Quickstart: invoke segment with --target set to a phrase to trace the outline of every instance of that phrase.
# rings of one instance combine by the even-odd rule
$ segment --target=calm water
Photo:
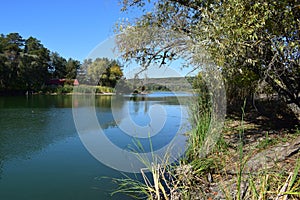
[[[110,192],[117,187],[109,180],[101,177],[122,177],[121,173],[101,163],[91,155],[81,142],[74,123],[72,111],[72,96],[30,96],[26,97],[0,97],[0,200],[63,200],[67,199],[74,200],[86,199],[90,200],[103,199],[125,199],[125,196],[110,196]],[[122,118],[118,121],[114,119],[111,110],[111,98],[120,98],[115,100],[119,104],[114,104],[116,113],[124,113],[124,108],[129,109],[130,116],[135,123],[141,126],[145,126],[150,123],[149,111],[154,104],[160,105],[166,110],[167,118],[165,125],[160,134],[155,135],[152,139],[153,149],[159,149],[171,141],[181,122],[179,103],[172,93],[155,93],[143,98],[95,96],[96,114],[107,138],[120,148],[125,149],[132,145],[133,138],[123,133],[118,127],[122,122]],[[141,142],[147,151],[149,143],[145,137]]]

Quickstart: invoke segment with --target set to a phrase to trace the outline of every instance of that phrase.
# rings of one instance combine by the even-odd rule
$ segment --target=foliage
[[[210,125],[210,118],[209,113],[205,112],[199,116],[195,117],[198,121],[197,120],[195,126],[188,134],[188,140],[189,138],[188,144],[187,155],[190,160],[196,160],[199,158],[203,157],[203,147],[207,139],[208,130]],[[193,113],[196,115],[198,114]]]
[[[117,83],[117,81],[121,79],[123,77],[122,66],[119,62],[115,60],[111,60],[107,58],[96,58],[94,61],[90,59],[84,61],[84,62],[80,70],[84,73],[79,77],[79,82],[82,82],[87,84],[104,86],[111,87],[115,87]]]
[[[300,6],[297,1],[289,0],[275,1],[225,0],[210,0],[206,1],[184,0],[160,0],[156,1],[138,0],[123,0],[123,10],[138,7],[144,9],[147,2],[153,2],[152,10],[133,22],[121,22],[118,26],[121,33],[117,38],[117,45],[125,60],[136,59],[146,69],[152,62],[157,62],[163,65],[172,60],[180,57],[184,58],[190,63],[198,63],[210,59],[219,66],[226,80],[229,97],[243,99],[255,92],[259,83],[263,80],[288,103],[294,103],[300,108],[300,63],[299,44]],[[204,55],[203,50],[209,54]]]
[[[253,172],[246,167],[247,161],[262,147],[256,147],[253,149],[256,140],[252,141],[253,143],[246,148],[245,141],[246,137],[246,120],[244,123],[246,100],[242,109],[241,124],[235,127],[237,133],[237,137],[229,146],[225,145],[221,137],[218,141],[220,145],[204,157],[202,152],[208,130],[211,124],[210,105],[209,99],[201,99],[204,97],[199,95],[197,104],[192,106],[192,114],[191,119],[194,126],[192,131],[187,133],[189,137],[187,155],[173,165],[168,165],[168,151],[162,159],[162,164],[155,162],[151,163],[142,156],[137,154],[141,161],[146,164],[146,169],[141,169],[142,178],[137,180],[127,176],[123,179],[113,179],[120,186],[111,194],[123,193],[139,199],[241,199],[279,199],[282,197],[294,199],[298,199],[300,194],[299,188],[300,184],[299,174],[300,164],[299,157],[293,168],[286,166],[290,161],[293,166],[293,159],[289,159],[289,162],[276,163],[276,167],[269,169],[265,169],[264,166],[258,165],[259,170]],[[196,88],[201,88],[204,92],[206,88],[200,73],[197,79],[194,79],[194,84]],[[267,136],[264,147],[267,147],[272,141]],[[146,174],[144,170],[150,171]],[[298,158],[297,154],[294,158]],[[265,154],[270,156],[270,153]]]
[[[69,85],[66,85],[62,86],[58,86],[56,89],[56,93],[58,94],[62,94],[71,93],[73,90],[73,86]]]
[[[60,56],[59,53],[55,52],[51,52],[53,53],[50,53],[50,58],[51,64],[50,66],[53,71],[53,73],[51,70],[52,76],[52,78],[63,78],[66,73],[66,69],[65,67],[67,62],[66,59]],[[53,70],[52,68],[53,66]]]
[[[80,84],[92,84],[106,87],[84,88],[83,92],[91,91],[95,88],[97,93],[112,92],[112,89],[106,88],[109,87],[114,87],[123,75],[121,64],[115,60],[110,60],[107,58],[98,58],[94,61],[90,60],[85,60],[83,64],[76,60],[69,58],[68,60],[61,56],[56,52],[50,52],[47,48],[42,45],[40,41],[35,38],[31,37],[24,39],[17,33],[11,33],[7,35],[1,35],[0,40],[0,93],[7,94],[25,94],[25,92],[37,92],[42,91],[46,93],[50,92],[63,93],[69,93],[73,90],[71,85],[68,81],[78,78]],[[66,79],[65,86],[47,86],[46,84],[51,79]]]
[[[9,35],[0,35],[0,93],[24,94],[26,92],[31,92],[44,90],[48,87],[44,86],[47,81],[52,78],[75,78],[80,62],[72,59],[67,61],[56,53],[51,53],[47,48],[43,46],[39,40],[33,37],[29,37],[28,39],[24,39],[17,33],[10,33]]]
[[[171,90],[167,87],[166,86],[154,83],[151,83],[146,85],[147,90],[152,91],[169,91]]]
[[[70,58],[67,60],[61,56],[56,52],[51,52],[50,55],[50,61],[52,69],[52,78],[60,78],[75,79],[77,74],[77,71],[80,67],[80,62],[71,58]]]
[[[114,92],[113,88],[104,86],[98,86],[84,85],[80,85],[73,88],[75,89],[72,91],[79,93],[112,93]]]
[[[49,51],[35,38],[31,37],[26,40],[21,37],[18,33],[11,33],[7,35],[1,35],[0,40],[0,90],[3,92],[10,91],[14,92],[27,91],[31,91],[40,88],[48,77],[48,70],[47,70],[49,58]]]

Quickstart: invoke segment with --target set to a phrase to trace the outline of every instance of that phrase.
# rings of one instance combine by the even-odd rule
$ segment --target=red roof
[[[79,84],[79,82],[76,78],[73,83],[74,86],[78,86]]]

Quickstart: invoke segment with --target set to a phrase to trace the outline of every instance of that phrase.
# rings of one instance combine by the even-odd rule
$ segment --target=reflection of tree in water
[[[144,104],[144,113],[148,113],[149,107],[148,101],[145,101]]]
[[[14,155],[18,155],[22,157],[26,157],[27,152],[38,151],[57,140],[61,140],[65,138],[75,134],[75,128],[73,125],[72,112],[62,111],[43,109],[38,109],[21,109],[17,111],[13,110],[4,110],[5,115],[10,122],[0,121],[0,124],[2,128],[0,138],[1,136],[1,152],[6,152],[6,158]]]
[[[2,110],[0,117],[2,120],[4,113],[7,121],[0,120],[0,125],[2,128],[0,134],[0,139],[1,143],[0,148],[0,168],[3,167],[3,163],[7,160],[14,158],[18,158],[25,159],[29,156],[34,152],[39,151],[52,142],[51,140],[46,139],[44,134],[34,130],[32,126],[31,122],[34,123],[37,129],[42,129],[42,127],[46,125],[43,116],[39,122],[30,115],[34,115],[31,109],[20,109],[20,112],[26,112],[26,114],[10,109],[11,110]],[[15,114],[11,113],[14,112]]]
[[[111,106],[112,96],[95,96],[95,105],[96,107],[107,108],[111,108]]]
[[[34,153],[42,150],[52,143],[65,139],[76,134],[75,128],[70,107],[71,105],[70,96],[37,96],[19,97],[10,97],[0,98],[1,111],[0,114],[0,128],[1,126],[0,135],[0,174],[3,169],[1,169],[6,161],[14,158],[27,159]]]
[[[66,139],[64,138],[72,137],[77,134],[74,124],[72,112],[72,96],[62,95],[53,96],[33,95],[34,96],[6,97],[0,97],[0,128],[0,177],[3,170],[3,166],[7,161],[15,158],[20,159],[28,159],[36,152],[40,152],[48,146],[54,143]],[[109,97],[100,97],[101,101],[100,105],[104,107],[110,105]],[[106,110],[104,108],[105,112],[110,112],[110,109]]]
[[[114,102],[114,108],[119,109],[117,108],[122,108],[124,103],[124,97],[119,95],[112,95],[114,96],[106,95],[102,96],[100,95],[95,97],[95,105],[96,107],[105,108],[111,108],[111,104],[113,100]]]
[[[135,102],[139,101],[143,101],[147,100],[147,97],[144,95],[132,95],[131,97],[130,95],[130,100],[134,101]]]
[[[123,108],[125,101],[124,97],[119,95],[115,95],[117,96],[97,96],[95,101],[96,110],[96,114],[100,125],[102,129],[107,129],[112,127],[116,127],[118,123],[114,117],[112,113],[112,108],[111,110],[112,102],[113,100],[114,111],[116,112],[120,112]]]
[[[1,153],[0,155],[0,180],[1,178],[3,173],[3,169],[4,157],[3,159]]]
[[[37,108],[54,108],[52,107],[59,108],[72,108],[72,96],[68,95],[31,95],[27,96],[21,96],[1,97],[0,100],[0,108],[32,108],[30,109]]]
[[[65,96],[63,95],[56,95],[55,98],[56,99],[52,101],[56,103],[56,107],[63,108],[71,108],[72,106],[72,96],[70,95]]]
[[[138,113],[140,108],[143,107],[144,107],[144,113],[147,113],[149,108],[148,99],[149,98],[145,95],[132,95],[130,98],[131,101],[133,101],[134,112],[137,113]],[[144,106],[141,105],[144,104]]]
[[[134,101],[133,104],[134,112],[137,113],[139,112],[140,104],[142,102],[138,101]]]

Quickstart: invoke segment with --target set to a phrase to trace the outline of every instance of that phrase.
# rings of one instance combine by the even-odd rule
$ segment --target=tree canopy
[[[60,78],[75,79],[77,74],[77,70],[79,70],[81,66],[80,62],[71,58],[70,58],[67,60],[59,55],[59,53],[55,52],[51,52],[50,54],[50,58],[51,66],[53,66],[54,70],[53,68],[52,78]]]
[[[189,64],[198,63],[208,58],[216,64],[222,72],[228,86],[229,98],[235,97],[237,91],[244,89],[248,95],[257,91],[259,83],[265,82],[273,91],[278,93],[288,103],[293,103],[300,107],[300,55],[299,51],[300,5],[298,1],[290,0],[275,1],[267,0],[252,1],[248,0],[159,0],[155,1],[149,0],[123,0],[123,11],[135,7],[143,9],[149,1],[154,8],[135,21],[119,22],[118,29],[117,45],[126,60],[135,59],[146,68],[153,62],[164,64],[171,60],[181,57],[185,58]]]
[[[25,39],[17,33],[12,33],[0,36],[0,93],[23,93],[27,91],[39,91],[49,79],[56,78],[65,78],[72,79],[76,78],[77,72],[80,66],[80,62],[71,58],[67,60],[55,52],[50,52],[38,39],[31,37]]]
[[[9,94],[13,93],[20,94],[27,92],[39,91],[44,89],[47,82],[52,79],[64,79],[68,80],[67,83],[73,83],[72,80],[78,78],[80,83],[81,83],[111,87],[115,87],[118,81],[123,77],[122,66],[117,60],[111,60],[107,58],[98,58],[94,60],[89,59],[85,60],[82,64],[78,61],[71,58],[67,59],[61,56],[56,52],[52,52],[45,47],[43,45],[39,40],[33,37],[25,39],[17,33],[10,33],[9,35],[0,35],[0,93],[5,94]]]
[[[111,87],[115,87],[118,81],[119,80],[123,77],[123,73],[122,70],[123,66],[117,60],[113,60],[106,58],[96,58],[95,60],[89,59],[84,60],[81,69],[82,74],[83,75],[79,76],[79,81],[88,84],[93,85],[97,85]]]
[[[49,50],[44,47],[37,38],[29,37],[28,39],[24,39],[17,33],[11,33],[6,36],[1,34],[0,38],[0,91],[22,91],[33,90],[39,88],[47,79],[49,74],[48,72]]]

